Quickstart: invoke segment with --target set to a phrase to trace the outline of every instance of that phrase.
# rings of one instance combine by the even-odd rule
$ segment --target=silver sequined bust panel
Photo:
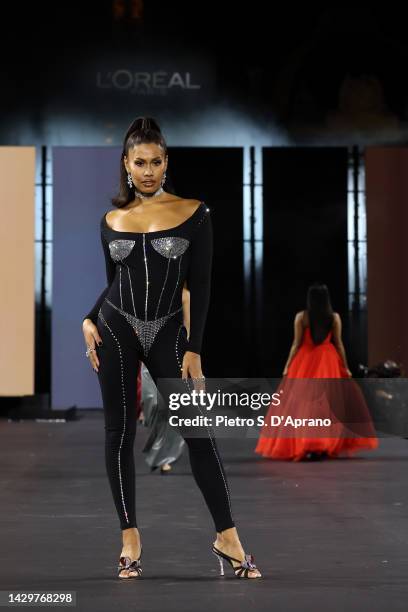
[[[176,258],[182,255],[187,249],[191,241],[180,237],[171,237],[166,237],[154,239],[150,240],[153,247],[158,253],[167,258]]]
[[[109,248],[111,257],[115,262],[121,261],[129,255],[133,248],[135,244],[134,240],[117,239],[109,242]]]

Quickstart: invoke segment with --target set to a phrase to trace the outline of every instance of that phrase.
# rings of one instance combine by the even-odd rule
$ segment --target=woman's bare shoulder
[[[338,330],[341,326],[341,318],[338,312],[333,312],[333,323],[332,325],[335,330]]]
[[[306,325],[307,321],[306,316],[307,318],[307,311],[303,310],[302,311],[298,311],[295,316],[295,321],[297,321],[301,323],[304,327]]]
[[[110,225],[111,225],[110,221],[111,221],[115,218],[116,214],[119,209],[115,209],[113,210],[109,210],[106,212],[104,214],[105,219],[109,226]]]

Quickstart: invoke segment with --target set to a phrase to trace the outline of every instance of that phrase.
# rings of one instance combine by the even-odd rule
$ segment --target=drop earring
[[[127,178],[127,180],[129,188],[132,188],[133,187],[133,183],[132,178],[130,173],[128,173]]]
[[[161,186],[163,187],[164,184],[166,179],[166,171],[164,171],[161,181]]]

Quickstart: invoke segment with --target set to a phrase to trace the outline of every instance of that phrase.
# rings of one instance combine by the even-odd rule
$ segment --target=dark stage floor
[[[103,416],[101,412],[86,412],[80,421],[66,423],[0,422],[1,462],[1,509],[2,541],[0,549],[2,590],[23,590],[76,591],[78,611],[219,611],[224,610],[364,612],[407,611],[408,594],[408,441],[396,438],[381,438],[379,450],[361,453],[357,458],[305,463],[278,462],[260,458],[253,453],[256,440],[218,440],[230,485],[234,516],[245,550],[253,553],[264,578],[257,580],[236,580],[230,567],[225,565],[226,577],[218,577],[218,562],[209,549],[214,538],[213,523],[190,473],[187,449],[171,475],[151,474],[140,451],[148,431],[140,425],[135,448],[137,476],[137,511],[143,546],[143,576],[140,580],[120,581],[115,576],[121,545],[119,525],[105,472]]]

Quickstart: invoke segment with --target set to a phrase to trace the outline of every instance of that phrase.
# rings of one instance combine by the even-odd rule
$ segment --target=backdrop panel
[[[371,147],[366,150],[366,195],[367,221],[368,297],[369,363],[373,365],[385,359],[391,359],[404,364],[405,376],[408,376],[408,279],[407,275],[408,261],[408,210],[407,206],[408,190],[407,180],[408,166],[408,147]]]
[[[100,236],[99,220],[103,212],[111,208],[109,197],[115,192],[119,171],[120,147],[54,147],[53,152],[53,290],[52,313],[52,407],[57,410],[75,405],[79,407],[97,407],[101,403],[98,381],[85,354],[86,349],[82,331],[82,320],[106,285],[106,275]]]
[[[0,147],[0,267],[1,289],[0,312],[0,396],[21,396],[34,394],[35,328],[35,250],[34,246],[35,230],[35,147]]]

